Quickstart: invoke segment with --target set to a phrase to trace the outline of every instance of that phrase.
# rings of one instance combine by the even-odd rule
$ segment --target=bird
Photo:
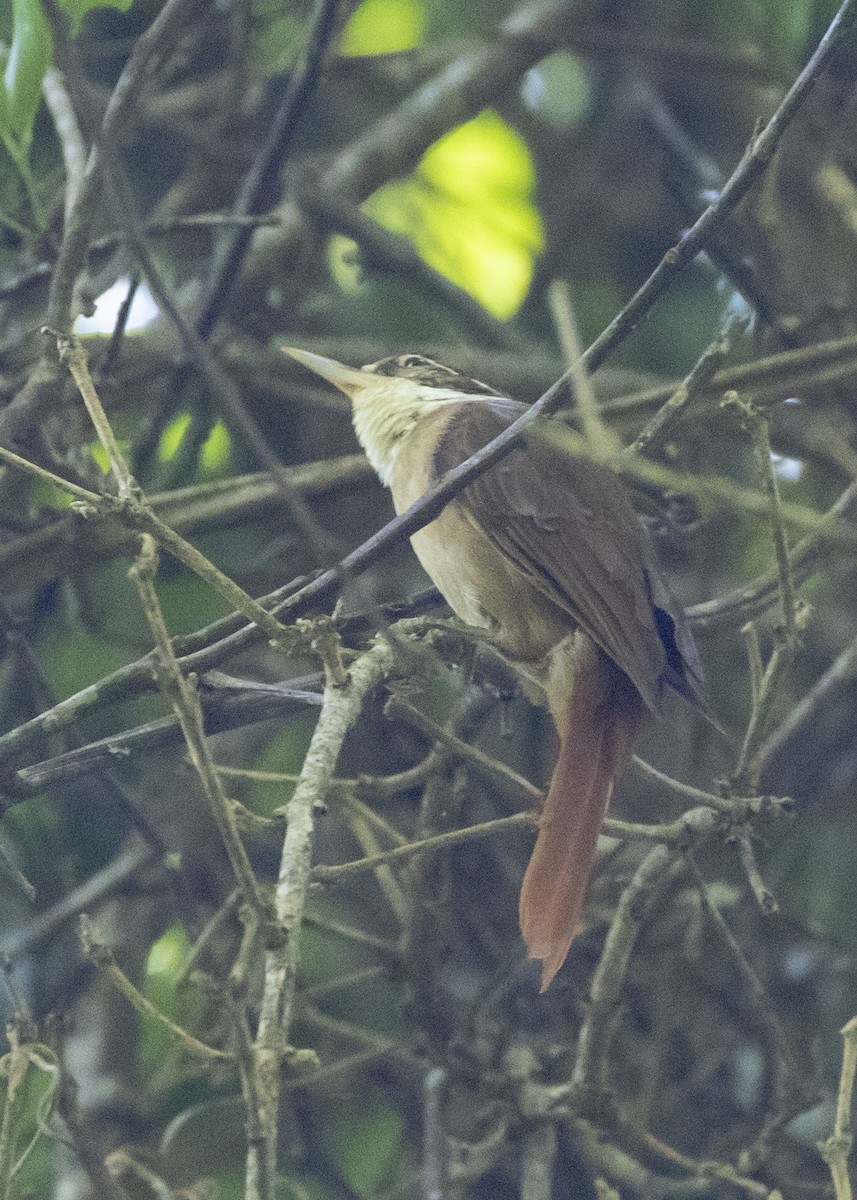
[[[541,962],[541,992],[546,990],[564,962],[579,928],[600,829],[616,780],[628,764],[636,738],[649,712],[659,717],[667,685],[704,709],[706,705],[700,661],[686,622],[655,567],[644,529],[618,475],[607,465],[569,447],[567,426],[554,419],[532,421],[505,457],[467,485],[436,518],[410,537],[419,561],[457,617],[482,631],[538,688],[556,726],[559,748],[519,895],[519,923],[529,957]],[[379,479],[390,491],[397,514],[405,511],[445,474],[495,438],[526,410],[526,406],[482,383],[419,354],[405,353],[356,368],[305,350],[288,347],[287,354],[350,397],[355,433]]]

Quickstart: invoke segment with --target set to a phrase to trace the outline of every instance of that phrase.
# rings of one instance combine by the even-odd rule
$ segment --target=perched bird
[[[659,714],[665,684],[695,700],[701,696],[701,674],[692,640],[649,560],[646,538],[619,478],[607,467],[567,450],[563,426],[551,420],[532,423],[513,450],[451,500],[440,515],[410,538],[420,562],[459,619],[488,631],[499,648],[539,680],[561,744],[519,898],[520,926],[530,957],[542,961],[542,992],[547,988],[565,959],[578,927],[600,828],[617,775],[625,768],[647,710]],[[382,482],[390,488],[396,512],[407,510],[438,478],[479,450],[521,415],[526,407],[432,360],[411,353],[389,358],[357,369],[300,349],[287,353],[351,397],[356,435]]]

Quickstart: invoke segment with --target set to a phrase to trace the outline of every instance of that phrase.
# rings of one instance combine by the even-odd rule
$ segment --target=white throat
[[[427,387],[413,380],[373,375],[368,379],[366,388],[355,388],[352,393],[353,423],[357,437],[375,471],[384,485],[389,488],[399,449],[403,440],[425,416],[439,408],[470,399],[467,394],[455,391]]]

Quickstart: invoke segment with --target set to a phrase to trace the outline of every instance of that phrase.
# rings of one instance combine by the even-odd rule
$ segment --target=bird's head
[[[296,348],[287,348],[285,353],[344,392],[352,400],[354,425],[358,437],[370,461],[384,483],[389,483],[393,457],[397,444],[430,409],[464,401],[479,396],[498,396],[493,389],[454,370],[423,356],[409,353],[385,358],[359,368],[350,367],[333,359]]]
[[[455,370],[424,356],[410,353],[387,357],[359,368],[350,367],[334,359],[289,346],[285,351],[297,361],[336,386],[352,399],[362,391],[374,396],[389,389],[388,381],[392,379],[411,386],[400,389],[403,394],[421,394],[427,402],[441,398],[452,392],[458,395],[500,395],[494,389]]]

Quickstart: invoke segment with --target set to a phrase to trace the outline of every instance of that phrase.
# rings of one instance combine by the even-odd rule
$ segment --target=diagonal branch
[[[721,227],[766,168],[788,126],[813,87],[829,57],[857,15],[857,0],[845,0],[816,50],[763,130],[755,137],[719,195],[681,239],[663,257],[660,264],[622,310],[581,357],[581,366],[592,374],[641,321],[680,272],[704,249],[707,240]],[[512,450],[529,425],[556,412],[562,405],[575,374],[570,370],[563,374],[536,403],[492,441],[447,474],[406,511],[392,520],[378,533],[291,598],[282,612],[293,612],[337,588],[343,576],[358,573],[439,515],[452,498]]]

